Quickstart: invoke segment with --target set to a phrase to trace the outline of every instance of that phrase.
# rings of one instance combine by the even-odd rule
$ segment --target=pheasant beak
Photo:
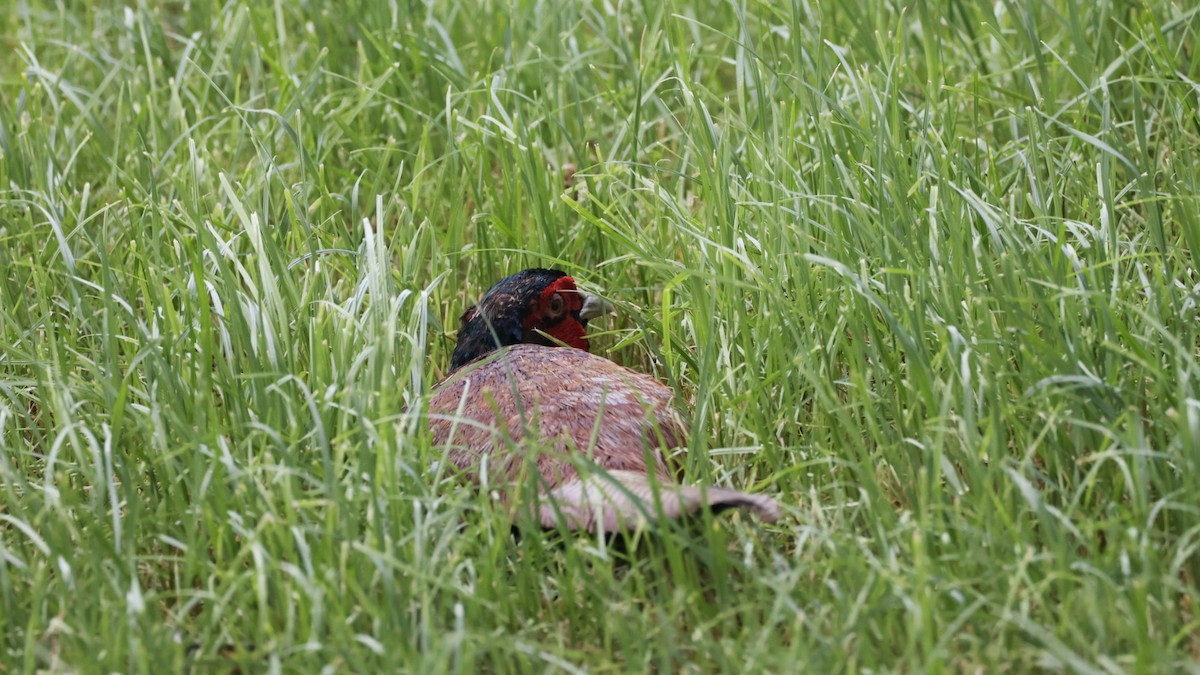
[[[606,314],[615,314],[615,308],[611,303],[597,296],[587,293],[579,292],[583,299],[583,304],[579,314],[579,318],[585,321],[596,318]]]

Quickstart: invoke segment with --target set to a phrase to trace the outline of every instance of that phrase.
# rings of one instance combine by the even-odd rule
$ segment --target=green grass
[[[0,672],[221,672],[237,661],[251,672],[707,672],[1165,672],[1200,668],[1200,86],[1199,13],[1190,2],[908,2],[529,2],[219,2],[18,2],[0,18]],[[421,401],[446,372],[458,315],[496,278],[529,265],[559,265],[621,308],[596,343],[599,352],[671,384],[694,408],[689,477],[773,493],[788,517],[768,527],[735,516],[664,531],[623,552],[584,537],[512,536],[502,513],[443,474],[420,421]],[[227,643],[253,647],[227,660],[217,653]]]

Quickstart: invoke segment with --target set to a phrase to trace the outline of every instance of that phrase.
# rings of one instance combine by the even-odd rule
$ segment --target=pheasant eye
[[[551,316],[556,318],[562,315],[566,309],[566,303],[561,294],[556,293],[549,299],[548,311]]]

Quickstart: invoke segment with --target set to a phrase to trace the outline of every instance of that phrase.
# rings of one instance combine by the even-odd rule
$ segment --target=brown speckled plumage
[[[493,312],[486,318],[489,323],[487,352],[454,372],[435,391],[428,408],[433,441],[446,450],[448,459],[474,481],[503,486],[502,494],[512,494],[515,485],[535,469],[539,498],[532,511],[546,528],[563,524],[572,529],[611,531],[619,527],[634,527],[660,516],[677,517],[707,506],[715,511],[743,506],[768,522],[778,517],[778,507],[772,498],[716,488],[680,485],[662,450],[686,446],[687,426],[673,405],[673,392],[653,379],[585,351],[587,340],[574,340],[585,348],[547,346],[541,334],[535,337],[544,344],[531,344],[506,322],[521,321],[545,299],[541,288],[552,282],[560,292],[577,293],[571,280],[568,290],[559,273],[549,281],[535,279],[525,295],[514,295],[510,277],[492,288],[503,290],[503,304],[485,296],[478,307],[515,307],[515,318]],[[479,351],[480,332],[470,323],[480,319],[477,307],[464,313],[459,345]],[[564,313],[563,322],[576,321],[575,327],[545,329],[546,334],[581,335],[578,325],[587,326],[578,301]]]

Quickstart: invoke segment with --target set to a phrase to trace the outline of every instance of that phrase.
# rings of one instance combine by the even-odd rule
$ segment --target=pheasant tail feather
[[[745,509],[767,523],[779,519],[780,509],[775,500],[765,495],[751,494],[728,489],[674,484],[632,471],[591,472],[554,488],[538,507],[538,514],[542,527],[554,528],[562,524],[568,529],[594,531],[636,530],[660,518],[673,519],[691,514],[703,508],[718,512],[733,508]]]

